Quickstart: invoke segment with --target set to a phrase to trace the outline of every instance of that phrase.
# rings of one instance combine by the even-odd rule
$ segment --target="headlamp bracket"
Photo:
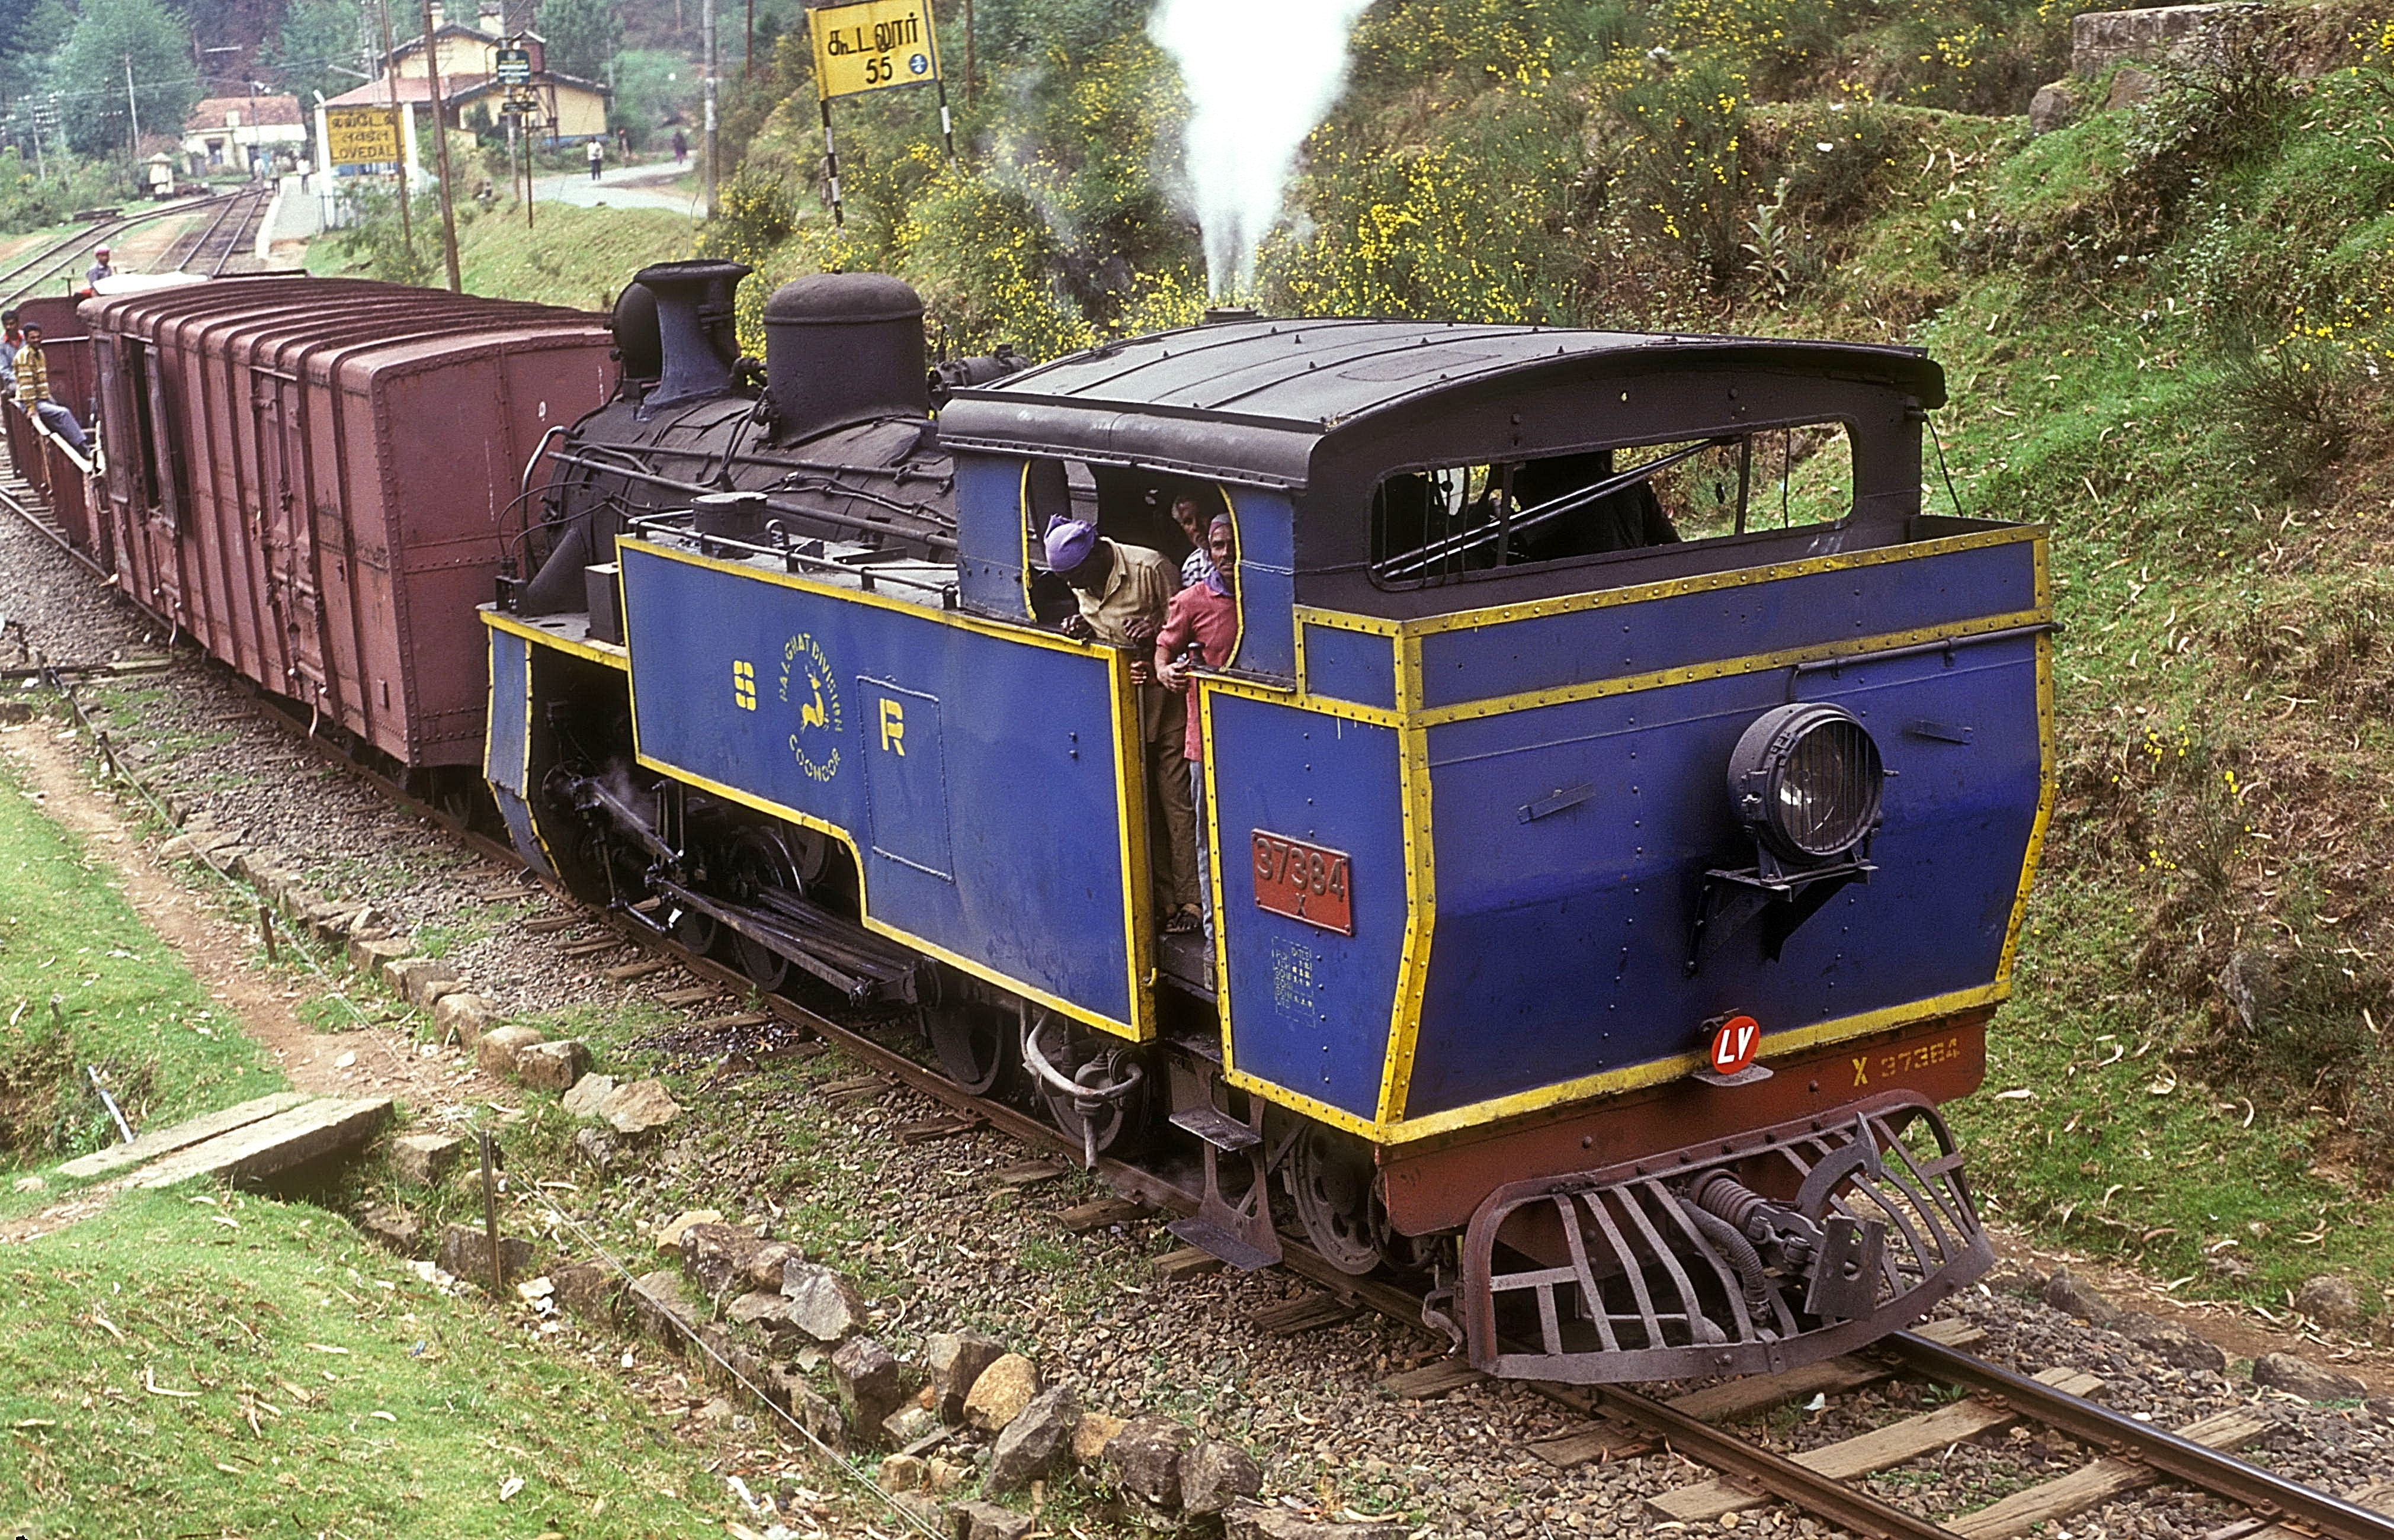
[[[1769,962],[1779,962],[1786,940],[1849,883],[1866,880],[1877,868],[1868,858],[1869,840],[1867,836],[1844,855],[1820,866],[1790,867],[1782,862],[1757,839],[1756,866],[1743,870],[1717,869],[1707,871],[1691,931],[1684,972],[1692,978],[1705,959],[1757,918],[1763,919],[1763,950]]]

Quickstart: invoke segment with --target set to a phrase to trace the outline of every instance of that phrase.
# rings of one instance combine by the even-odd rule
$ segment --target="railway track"
[[[182,233],[155,265],[160,271],[181,270],[207,277],[221,276],[234,257],[252,247],[270,196],[270,189],[260,187],[244,190],[220,199],[223,205],[205,225]]]
[[[1662,1524],[1734,1526],[1740,1514],[1776,1503],[1871,1540],[2006,1540],[2164,1484],[2204,1495],[2242,1511],[2201,1540],[2394,1540],[2394,1482],[2342,1499],[2240,1459],[2234,1452],[2278,1427],[2256,1408],[2236,1406],[2168,1429],[2101,1404],[2099,1377],[2062,1368],[2027,1376],[1967,1352],[1978,1330],[1951,1317],[1891,1337],[1861,1353],[1776,1375],[1726,1381],[1666,1398],[1626,1387],[1526,1386],[1583,1420],[1530,1450],[1556,1468],[1672,1451],[1718,1474],[1649,1498],[1651,1520]],[[894,1082],[1049,1155],[1080,1161],[1078,1139],[1004,1100],[971,1094],[876,1034],[906,1022],[843,1020],[781,995],[756,996],[746,974],[682,945],[635,912],[578,909],[579,921],[606,932],[605,951],[639,950],[754,1002],[745,1012],[713,1024],[729,1060],[747,1033],[750,1056],[770,1058],[770,1039],[822,1038]],[[2086,1463],[2060,1476],[2024,1486],[1986,1507],[1938,1519],[1886,1500],[1865,1483],[1974,1439],[2029,1423],[2089,1452]],[[1738,1431],[1736,1421],[1803,1399],[1857,1392],[1899,1380],[1939,1387],[1956,1398],[1849,1438],[1788,1455]],[[1420,1289],[1387,1279],[1348,1277],[1298,1240],[1283,1236],[1284,1266],[1323,1292],[1257,1314],[1258,1326],[1284,1336],[1370,1310],[1434,1337]],[[514,852],[334,749],[261,697],[267,717],[492,861],[520,866]],[[1112,1214],[1193,1214],[1199,1195],[1151,1171],[1100,1156],[1093,1170],[1127,1202],[1085,1205]],[[1488,1378],[1451,1353],[1382,1382],[1389,1395],[1427,1400]],[[22,491],[0,483],[0,502],[60,545]],[[557,932],[555,944],[593,954],[598,944]]]
[[[0,270],[0,303],[13,304],[30,296],[63,270],[71,270],[96,246],[115,240],[128,230],[166,218],[188,215],[195,205],[219,197],[211,193],[206,199],[181,201],[161,208],[128,216],[120,215],[98,220],[16,262],[15,266]]]

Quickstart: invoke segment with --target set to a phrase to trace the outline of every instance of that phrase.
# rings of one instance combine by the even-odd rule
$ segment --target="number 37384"
[[[1350,860],[1347,854],[1258,829],[1252,834],[1252,872],[1256,907],[1346,935],[1354,934]]]

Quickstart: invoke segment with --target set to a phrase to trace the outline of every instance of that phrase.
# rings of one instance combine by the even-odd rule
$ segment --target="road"
[[[671,183],[691,169],[666,161],[628,166],[607,166],[596,182],[584,171],[546,175],[534,178],[535,198],[540,201],[561,202],[580,206],[650,207],[692,214],[697,213],[697,196],[677,190]]]

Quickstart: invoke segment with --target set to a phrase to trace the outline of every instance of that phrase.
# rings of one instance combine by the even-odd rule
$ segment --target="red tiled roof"
[[[236,114],[242,125],[298,125],[303,123],[297,99],[290,94],[208,98],[197,102],[184,123],[185,131],[204,131],[226,128]]]

